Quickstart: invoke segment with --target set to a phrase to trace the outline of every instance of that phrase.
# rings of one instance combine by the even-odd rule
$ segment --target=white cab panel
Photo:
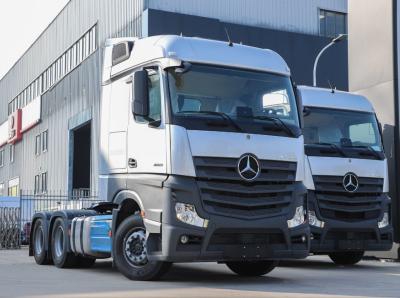
[[[174,125],[170,125],[171,152],[171,167],[170,172],[171,174],[187,176],[195,177],[195,170],[193,162],[192,154],[188,137],[187,131],[184,127]]]
[[[308,158],[310,163],[312,175],[340,176],[343,176],[348,173],[351,172],[361,177],[376,178],[384,178],[384,187],[383,191],[386,192],[388,191],[388,174],[387,163],[386,159],[384,160],[376,160],[356,159],[348,158],[326,157],[319,157],[309,156]]]
[[[193,157],[200,156],[238,158],[246,153],[250,153],[256,155],[258,159],[269,160],[286,161],[297,162],[297,170],[296,181],[304,181],[304,148],[303,137],[295,138],[289,138],[277,136],[248,134],[242,133],[217,132],[213,131],[193,131],[188,131],[189,143]]]

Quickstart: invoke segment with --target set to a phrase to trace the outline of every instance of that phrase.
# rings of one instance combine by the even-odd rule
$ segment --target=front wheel
[[[149,261],[147,257],[146,238],[146,233],[142,218],[138,215],[132,215],[123,221],[118,228],[115,236],[115,240],[113,248],[113,256],[115,264],[118,269],[123,275],[132,280],[140,280],[142,281],[159,279],[162,275],[166,273],[170,267],[171,263],[156,261]]]
[[[334,263],[338,265],[345,265],[343,266],[350,265],[354,265],[361,261],[364,255],[364,251],[357,251],[355,252],[337,252],[329,254],[329,256]]]
[[[238,262],[228,262],[226,263],[227,267],[235,273],[242,276],[261,276],[266,274],[270,272],[277,266],[279,262],[278,261],[274,261],[270,260],[272,261],[262,261],[252,262],[248,261]]]

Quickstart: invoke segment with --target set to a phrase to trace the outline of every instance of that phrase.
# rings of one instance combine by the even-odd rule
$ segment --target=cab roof
[[[298,88],[304,107],[316,107],[337,109],[358,111],[375,113],[374,109],[372,105],[366,97],[353,93],[335,90],[332,93],[332,89],[321,88],[305,86],[299,86]]]
[[[134,46],[130,58],[126,63],[130,65],[139,65],[154,60],[162,58],[173,58],[194,63],[200,63],[249,69],[276,73],[281,75],[290,76],[290,69],[282,57],[274,51],[234,43],[231,47],[228,42],[192,37],[187,37],[172,35],[161,35],[134,40]],[[114,40],[109,40],[108,45],[112,44]]]

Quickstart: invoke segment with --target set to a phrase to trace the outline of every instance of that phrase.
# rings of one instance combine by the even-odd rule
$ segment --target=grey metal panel
[[[279,30],[318,35],[319,31],[318,8],[343,12],[347,12],[347,0],[247,0],[167,0],[148,0],[148,8],[186,14],[206,17],[218,19],[223,22],[254,26]]]
[[[0,82],[0,123],[7,120],[8,110],[7,104],[13,99],[45,70],[89,29],[97,23],[98,45],[98,50],[90,56],[80,65],[56,84],[52,88],[42,95],[42,120],[40,124],[24,134],[22,141],[16,144],[15,151],[15,162],[9,165],[9,145],[6,146],[6,159],[5,166],[0,169],[0,183],[4,182],[6,189],[9,180],[15,177],[20,177],[20,188],[24,190],[33,190],[35,175],[44,172],[48,172],[48,190],[54,190],[67,191],[67,179],[69,163],[69,148],[68,143],[69,137],[68,120],[85,110],[90,110],[92,114],[92,133],[91,182],[92,190],[97,191],[99,134],[101,82],[101,71],[103,55],[102,46],[106,38],[125,36],[140,36],[142,29],[143,0],[71,0],[49,26]],[[35,138],[38,134],[48,129],[48,151],[39,156],[35,156]]]

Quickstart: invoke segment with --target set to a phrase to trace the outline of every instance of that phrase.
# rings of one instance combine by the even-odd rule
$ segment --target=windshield
[[[366,150],[368,155],[376,155],[376,152],[382,152],[383,149],[377,120],[374,113],[341,110],[310,107],[306,107],[304,117],[304,140],[306,145],[323,146],[327,146],[334,151],[342,156],[350,154],[347,150],[357,150],[362,151],[365,155]]]
[[[168,70],[168,75],[172,113],[174,122],[189,129],[206,130],[219,130],[252,133],[273,134],[289,136],[298,136],[300,133],[296,103],[291,82],[289,77],[274,74],[202,65],[192,65],[185,73],[180,73],[174,69]]]

